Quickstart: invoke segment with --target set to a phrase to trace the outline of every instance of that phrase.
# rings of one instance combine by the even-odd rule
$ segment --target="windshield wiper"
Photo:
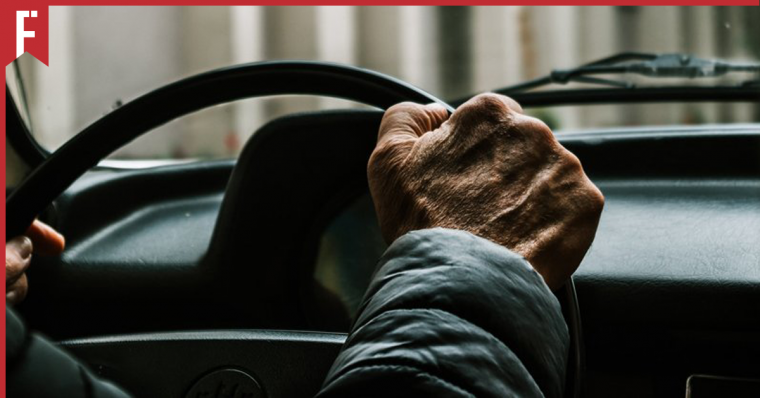
[[[687,54],[668,54],[622,53],[617,55],[606,58],[572,69],[559,69],[552,71],[549,75],[523,83],[499,89],[493,92],[507,95],[551,84],[566,84],[570,82],[577,82],[597,84],[625,88],[635,88],[636,84],[632,82],[600,78],[592,75],[613,74],[636,74],[656,78],[696,78],[717,77],[736,72],[753,73],[760,73],[760,63],[738,63],[697,58]],[[741,82],[739,86],[754,86],[758,85],[758,79]]]

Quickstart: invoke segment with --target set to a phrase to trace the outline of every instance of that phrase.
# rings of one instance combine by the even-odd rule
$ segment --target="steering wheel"
[[[151,130],[174,119],[205,108],[241,99],[276,95],[297,94],[326,96],[350,100],[383,109],[404,101],[442,104],[451,114],[455,110],[449,105],[429,94],[400,80],[373,71],[349,66],[318,62],[289,61],[254,63],[219,69],[186,78],[146,94],[113,111],[88,127],[48,157],[6,200],[6,240],[22,234],[38,215],[78,178],[113,152]],[[582,348],[580,344],[580,321],[574,287],[571,280],[558,294],[571,334],[571,358],[568,370],[566,396],[575,397],[579,395],[582,363]]]
[[[373,71],[349,66],[316,62],[263,62],[218,69],[181,80],[151,92],[115,110],[86,128],[45,160],[6,200],[6,239],[22,234],[38,214],[86,171],[113,152],[150,130],[181,116],[209,107],[241,99],[275,95],[295,94],[318,95],[346,99],[383,109],[404,101],[423,103],[437,102],[453,113],[453,108],[442,101],[423,91],[397,79]]]

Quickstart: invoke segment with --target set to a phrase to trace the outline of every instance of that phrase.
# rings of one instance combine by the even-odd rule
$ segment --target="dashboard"
[[[384,247],[366,186],[365,167],[381,112],[355,110],[292,115],[270,123],[254,135],[238,161],[211,161],[139,170],[100,168],[89,172],[66,191],[44,217],[68,237],[68,251],[59,259],[46,259],[45,273],[31,274],[37,290],[21,308],[31,326],[61,340],[102,334],[226,328],[268,328],[333,332],[345,332]],[[734,377],[760,377],[756,362],[760,351],[760,125],[641,128],[558,133],[558,139],[581,159],[585,169],[607,198],[596,239],[575,276],[586,349],[587,396],[653,396],[682,395],[689,375],[706,374]],[[199,297],[198,291],[224,283],[228,291],[212,297]]]

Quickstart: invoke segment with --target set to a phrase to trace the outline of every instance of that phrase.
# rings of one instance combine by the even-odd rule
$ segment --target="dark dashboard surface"
[[[559,139],[582,160],[586,170],[605,195],[606,204],[596,239],[576,276],[581,292],[591,286],[605,286],[602,290],[592,289],[594,294],[613,293],[620,288],[627,293],[619,302],[612,301],[616,296],[588,296],[589,306],[630,308],[652,303],[650,294],[689,294],[703,286],[711,291],[711,300],[703,300],[703,306],[678,307],[679,316],[658,316],[656,311],[646,311],[646,320],[674,322],[693,318],[695,324],[710,322],[732,325],[758,325],[758,318],[747,313],[723,312],[710,305],[723,290],[732,296],[758,299],[760,292],[760,193],[760,125],[736,125],[718,130],[718,126],[673,128],[627,129],[559,134]],[[149,274],[157,272],[170,279],[173,270],[180,274],[198,268],[209,246],[225,187],[236,163],[230,160],[176,165],[143,170],[100,169],[90,172],[76,183],[57,201],[52,222],[66,233],[69,245],[61,260],[71,272],[84,274],[98,286],[89,286],[79,293],[112,290],[100,278],[112,279],[129,274],[138,282],[140,269]],[[605,318],[630,317],[628,311],[606,311]],[[315,114],[292,117],[298,127]],[[374,112],[351,112],[361,118],[374,118]],[[667,308],[669,302],[661,302],[656,307]]]
[[[732,305],[737,311],[727,311],[716,304],[733,296],[737,303],[754,298],[757,306],[760,284],[760,180],[743,179],[731,180],[627,180],[601,179],[595,181],[606,196],[606,204],[596,239],[575,278],[581,288],[600,283],[604,287],[583,301],[606,312],[607,321],[624,320],[639,314],[642,322],[712,324],[717,327],[724,327],[757,325],[757,312],[741,312],[742,305]],[[614,302],[615,295],[606,294],[623,290],[628,294]],[[642,306],[642,311],[630,312]],[[688,301],[688,306],[679,305]]]
[[[657,322],[687,326],[709,325],[719,328],[760,326],[760,221],[760,179],[627,179],[599,178],[594,180],[605,195],[606,203],[596,239],[575,277],[584,307],[584,320],[591,321],[596,310],[602,314],[605,322]],[[99,281],[93,290],[108,290],[113,287],[102,285],[101,277],[108,279],[142,269],[149,273],[174,270],[178,273],[196,268],[207,250],[222,199],[222,192],[187,198],[170,199],[144,206],[94,233],[72,239],[62,261],[67,267],[76,268]],[[219,169],[230,166],[220,162]]]

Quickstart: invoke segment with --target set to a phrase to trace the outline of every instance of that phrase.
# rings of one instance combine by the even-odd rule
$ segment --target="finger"
[[[31,226],[27,229],[26,234],[32,241],[34,245],[35,253],[43,255],[59,255],[65,249],[65,238],[54,229],[46,224],[42,222],[35,220]]]
[[[22,276],[25,271],[29,266],[33,249],[33,245],[30,239],[25,236],[19,236],[6,243],[6,287],[13,283]]]
[[[17,280],[10,286],[7,287],[6,296],[6,302],[12,304],[16,304],[22,301],[26,297],[28,290],[28,282],[26,274],[21,274],[21,277]]]
[[[415,141],[424,134],[437,129],[448,119],[449,115],[445,107],[439,104],[418,105],[414,103],[406,102],[395,105],[387,110],[383,118],[378,135],[378,145],[388,143]]]

